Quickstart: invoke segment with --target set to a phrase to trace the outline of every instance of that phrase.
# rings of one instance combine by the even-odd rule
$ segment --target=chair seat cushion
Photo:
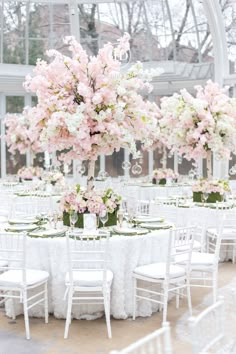
[[[23,285],[22,272],[21,270],[10,270],[0,274],[0,287],[12,287],[16,286],[17,287],[22,287]],[[26,285],[28,286],[32,286],[47,280],[49,277],[49,273],[45,271],[39,270],[27,269],[26,272]]]
[[[155,263],[147,265],[142,266],[135,268],[134,273],[133,271],[134,276],[137,275],[148,277],[155,279],[165,279],[166,268],[166,264],[165,262],[161,262],[159,263]],[[185,275],[185,268],[177,265],[170,265],[170,278],[175,278],[180,277]]]
[[[191,260],[191,264],[192,266],[203,265],[212,265],[214,262],[215,255],[210,253],[192,252]],[[187,255],[185,254],[181,255],[177,255],[175,256],[175,260],[176,262],[181,264],[185,264],[187,259]]]
[[[74,271],[72,272],[74,285],[80,286],[83,287],[93,287],[102,286],[103,282],[103,271],[101,270],[95,271],[97,270],[77,270],[79,271]],[[112,286],[111,285],[113,279],[113,275],[112,271],[108,270],[107,271],[106,282],[108,286]],[[70,285],[69,272],[67,272],[66,275],[65,281],[66,285]]]
[[[227,227],[222,231],[221,235],[221,239],[224,240],[228,240],[235,239],[236,241],[236,228],[232,227]],[[207,233],[215,237],[217,236],[218,232],[216,228],[208,228],[207,231]]]

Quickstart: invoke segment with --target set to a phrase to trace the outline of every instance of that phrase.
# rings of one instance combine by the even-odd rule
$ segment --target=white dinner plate
[[[164,223],[141,223],[140,226],[141,227],[152,230],[163,229],[168,229],[172,227],[173,225],[170,223],[166,223],[162,222]]]
[[[29,235],[29,236],[38,237],[46,237],[57,236],[61,236],[65,234],[66,228],[63,228],[59,229],[42,229],[34,232],[30,232]]]
[[[14,232],[27,231],[31,231],[37,228],[38,228],[38,226],[34,224],[15,224],[13,225],[9,225],[6,229],[7,231]]]
[[[139,223],[154,223],[152,222],[160,223],[164,222],[164,218],[158,217],[154,217],[144,216],[140,215],[140,216],[135,217],[135,221]]]
[[[113,226],[113,231],[118,234],[131,235],[140,235],[148,233],[148,230],[135,228],[121,227],[121,228],[117,226],[115,226],[114,228]]]
[[[8,219],[8,223],[11,224],[33,224],[38,222],[39,220],[35,218],[31,217],[33,218],[26,217],[24,218],[12,218]]]

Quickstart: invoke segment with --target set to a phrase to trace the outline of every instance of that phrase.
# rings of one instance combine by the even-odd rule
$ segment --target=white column
[[[148,156],[148,163],[149,161],[148,166],[148,170],[149,176],[152,176],[153,172],[154,160],[154,155],[153,151],[149,151]]]
[[[201,157],[199,158],[197,164],[198,162],[197,168],[199,177],[202,177],[203,175],[203,160]]]
[[[71,35],[73,35],[76,39],[79,43],[80,41],[80,29],[79,16],[79,12],[77,2],[76,0],[71,0],[69,4],[69,12],[71,31]]]
[[[105,171],[106,168],[105,155],[100,155],[100,169],[101,171]]]
[[[6,152],[5,133],[5,124],[3,120],[6,113],[6,98],[4,94],[2,93],[0,93],[0,108],[1,126],[1,137],[2,135],[1,142],[1,177],[4,178],[6,177]]]
[[[174,154],[174,170],[177,174],[178,172],[178,154],[176,151]]]
[[[227,48],[227,44],[225,26],[222,14],[222,11],[219,4],[219,1],[211,0],[204,0],[202,3],[207,17],[210,30],[212,38],[214,55],[215,75],[215,80],[222,86],[224,77],[229,76],[229,64]]]
[[[124,151],[124,161],[126,162],[130,162],[129,159],[130,154],[128,150],[126,148]],[[124,175],[125,177],[129,177],[130,174],[128,169],[125,169],[124,171]]]

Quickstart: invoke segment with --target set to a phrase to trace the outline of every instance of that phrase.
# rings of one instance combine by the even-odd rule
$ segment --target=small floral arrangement
[[[54,172],[56,171],[51,172],[53,171],[46,173],[46,175],[45,180],[49,183],[53,184],[54,185],[59,183],[59,185],[60,183],[61,185],[64,180],[64,175],[59,171]]]
[[[34,166],[27,167],[25,166],[20,169],[19,169],[17,173],[18,177],[22,179],[31,180],[35,177],[41,178],[43,173],[43,169],[39,167],[32,167]]]
[[[93,191],[82,190],[79,184],[72,189],[66,192],[63,196],[61,200],[60,205],[63,211],[70,213],[72,211],[76,211],[79,213],[86,213],[84,212],[94,213],[98,215],[105,209],[109,214],[115,212],[119,206],[121,201],[121,196],[117,194],[110,188],[106,190],[91,190]]]
[[[156,169],[153,171],[153,175],[152,177],[157,180],[164,179],[172,179],[174,180],[178,178],[179,174],[175,172],[171,169],[164,169],[160,168],[162,169]]]
[[[219,193],[220,195],[224,195],[225,192],[230,192],[229,182],[225,180],[211,180],[199,179],[192,187],[192,191],[194,192],[209,193],[207,194],[214,193]]]

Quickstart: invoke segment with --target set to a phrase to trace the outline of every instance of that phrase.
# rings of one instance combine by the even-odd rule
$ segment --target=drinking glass
[[[202,195],[202,202],[205,203],[207,201],[209,194],[205,192],[203,192]]]
[[[119,210],[117,213],[117,218],[119,225],[120,229],[122,227],[124,216],[123,210]]]
[[[135,215],[135,210],[133,206],[132,207],[128,207],[128,211],[127,209],[128,215],[128,221],[131,227],[132,227],[132,223]]]
[[[58,215],[58,213],[57,212],[53,212],[53,219],[54,225],[54,229],[57,229]]]
[[[70,214],[70,225],[72,232],[74,229],[74,227],[78,219],[78,215],[76,211],[71,211]]]
[[[108,214],[106,210],[105,210],[101,211],[101,212],[99,216],[101,223],[102,221],[103,226],[103,228],[108,220]]]

